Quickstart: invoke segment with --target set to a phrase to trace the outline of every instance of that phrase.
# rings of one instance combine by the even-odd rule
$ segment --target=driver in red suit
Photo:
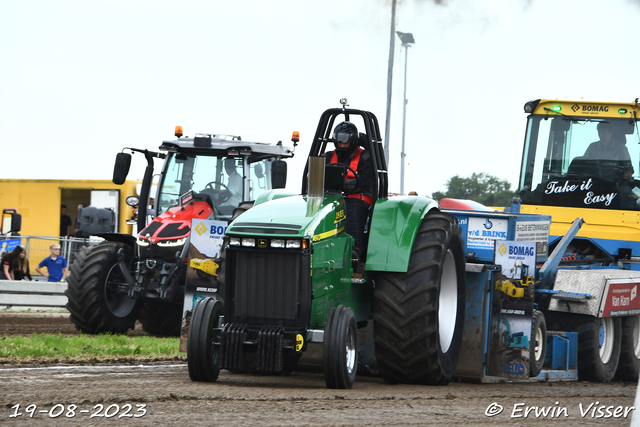
[[[359,134],[356,126],[351,122],[343,121],[334,128],[332,139],[335,145],[335,150],[326,152],[326,163],[337,163],[348,167],[346,174],[344,189],[346,208],[346,230],[354,239],[354,249],[359,259],[363,259],[366,252],[365,228],[369,211],[374,201],[373,196],[373,181],[375,176],[369,151],[362,149],[359,145]]]

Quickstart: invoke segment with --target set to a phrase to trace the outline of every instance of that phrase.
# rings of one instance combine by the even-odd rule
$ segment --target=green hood
[[[344,230],[346,221],[344,200],[342,196],[328,196],[321,199],[309,198],[305,196],[293,196],[272,200],[255,206],[238,217],[227,229],[226,235],[249,236],[273,236],[293,238],[298,237],[306,237],[315,242],[334,236]]]

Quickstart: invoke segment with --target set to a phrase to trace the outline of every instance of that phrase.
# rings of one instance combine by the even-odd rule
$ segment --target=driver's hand
[[[353,179],[347,179],[345,182],[344,191],[348,193],[355,191],[356,187],[356,180],[355,178]]]

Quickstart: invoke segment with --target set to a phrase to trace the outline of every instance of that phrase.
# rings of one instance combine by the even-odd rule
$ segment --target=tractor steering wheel
[[[327,166],[336,165],[344,167],[353,173],[354,176],[356,181],[355,184],[354,189],[351,191],[344,191],[343,193],[344,195],[348,195],[354,193],[357,188],[359,187],[360,183],[359,175],[358,172],[353,169],[349,166],[342,164],[334,162],[326,165]]]
[[[206,184],[202,192],[209,194],[212,198],[215,205],[217,206],[225,202],[231,198],[232,194],[231,192],[225,184],[213,181]],[[218,190],[214,189],[214,185],[218,185],[224,187],[224,189]]]

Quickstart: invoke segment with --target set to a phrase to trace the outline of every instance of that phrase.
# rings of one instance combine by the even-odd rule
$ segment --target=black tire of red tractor
[[[638,358],[637,349],[640,349],[640,316],[631,316],[621,318],[622,338],[621,349],[618,367],[614,379],[624,381],[637,383],[639,378],[640,368],[640,359]]]
[[[376,356],[384,380],[390,383],[403,383],[441,385],[449,383],[452,377],[460,355],[465,311],[465,261],[462,235],[456,217],[437,211],[428,214],[424,219],[417,233],[411,253],[407,273],[387,272],[377,274],[374,295],[374,337]]]
[[[323,371],[327,388],[334,389],[351,389],[355,381],[358,364],[358,355],[359,351],[357,326],[355,316],[352,308],[340,305],[331,309],[327,317],[324,333],[323,356]]]
[[[532,326],[530,346],[530,368],[529,377],[535,377],[539,375],[544,364],[546,349],[546,335],[547,329],[544,314],[538,310],[533,310],[532,321]]]
[[[219,365],[218,350],[214,345],[213,340],[213,329],[216,327],[219,316],[223,314],[222,308],[222,304],[214,298],[208,297],[202,300],[199,300],[193,310],[187,341],[187,353],[188,369],[189,375],[192,381],[205,382],[215,382],[219,375],[220,369]]]
[[[125,262],[129,262],[133,257],[133,249],[125,244],[114,242],[104,242],[94,246],[83,247],[70,267],[70,274],[68,278],[68,286],[65,292],[68,299],[66,306],[70,313],[70,319],[79,331],[90,334],[98,334],[104,332],[116,334],[126,334],[129,329],[134,329],[136,320],[142,305],[139,301],[128,298],[125,294],[115,294],[116,282],[125,281],[117,264],[117,253],[121,248],[125,253]]]
[[[613,379],[618,365],[621,346],[621,333],[622,331],[620,318],[597,318],[590,316],[575,315],[573,319],[573,331],[578,332],[578,372],[580,381],[609,382]],[[604,362],[600,354],[600,329],[601,321],[611,322],[613,333],[610,344],[607,344],[607,334],[605,333],[604,345],[611,349],[610,356]]]
[[[176,337],[180,335],[182,320],[182,305],[166,302],[146,302],[143,307],[140,313],[140,321],[145,331],[151,335],[162,337]]]

